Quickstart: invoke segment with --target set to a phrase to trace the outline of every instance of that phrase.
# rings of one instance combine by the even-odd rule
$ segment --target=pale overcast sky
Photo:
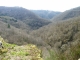
[[[29,9],[38,10],[36,9],[40,10],[38,9],[43,10],[47,10],[60,11],[62,12],[66,10],[80,6],[80,0],[0,0],[0,6],[16,6],[23,7]]]

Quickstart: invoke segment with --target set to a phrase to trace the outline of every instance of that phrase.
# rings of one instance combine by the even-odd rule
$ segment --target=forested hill
[[[37,30],[32,32],[33,33],[31,33],[33,37],[33,34],[35,38],[39,40],[42,39],[40,40],[46,42],[49,46],[46,46],[48,48],[50,45],[51,48],[48,49],[53,49],[54,50],[50,51],[51,57],[47,60],[78,60],[80,57],[80,42],[79,44],[80,40],[80,16],[78,17],[74,18],[76,17],[63,21],[59,22],[55,24],[54,23],[50,24],[47,26],[41,28]]]
[[[80,7],[76,7],[78,8],[74,8],[66,11],[57,16],[52,19],[54,21],[66,20],[67,19],[80,16]]]
[[[0,6],[0,16],[7,16],[14,17],[16,19],[21,21],[26,24],[30,26],[30,28],[35,29],[37,29],[41,27],[50,23],[50,21],[42,18],[38,16],[29,10],[26,9],[21,7],[8,7]]]
[[[32,12],[27,9],[20,7],[8,7],[0,6],[0,16],[7,16],[14,17],[14,18],[22,20],[28,18],[36,18],[39,17]]]

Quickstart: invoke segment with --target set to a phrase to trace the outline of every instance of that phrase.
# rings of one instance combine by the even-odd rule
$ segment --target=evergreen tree
[[[8,28],[10,28],[10,24],[8,24]]]

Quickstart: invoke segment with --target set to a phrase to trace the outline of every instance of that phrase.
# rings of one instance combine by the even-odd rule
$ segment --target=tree
[[[9,23],[7,27],[10,28],[10,24]]]

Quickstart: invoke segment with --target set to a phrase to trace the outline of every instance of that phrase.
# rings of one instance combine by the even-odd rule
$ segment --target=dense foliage
[[[78,14],[79,10],[78,11],[76,9],[72,9],[72,12],[71,15],[69,14],[69,15],[67,15],[66,14],[64,15],[64,13],[68,13],[70,11],[65,12],[61,14],[64,15],[67,18],[65,20],[61,20],[62,16],[61,17],[57,17],[58,19],[60,19],[58,22],[52,22],[51,24],[50,21],[48,21],[35,15],[34,15],[34,13],[31,13],[31,12],[30,13],[28,12],[29,14],[26,13],[25,11],[23,12],[23,14],[21,13],[22,15],[19,16],[19,15],[18,15],[18,18],[17,15],[15,16],[16,13],[15,13],[15,11],[19,11],[19,10],[15,10],[13,8],[10,7],[8,8],[7,9],[13,9],[9,11],[9,10],[6,10],[6,8],[4,7],[5,9],[3,10],[3,9],[1,11],[3,10],[3,12],[1,12],[1,14],[2,16],[0,16],[0,36],[2,36],[5,39],[6,42],[8,42],[8,43],[17,44],[17,45],[25,45],[25,44],[29,44],[30,43],[30,44],[34,44],[37,45],[41,49],[41,53],[42,53],[41,57],[43,57],[44,60],[78,60],[80,58],[80,45],[79,42],[80,42],[80,16],[79,16],[79,13]],[[25,55],[27,54],[28,55],[28,53],[26,53],[23,51],[23,52],[18,52],[18,54],[16,54],[16,52],[15,51],[11,52],[11,57],[12,55],[19,55],[22,56],[22,55],[24,56]],[[35,54],[36,51],[34,52],[35,49],[34,49],[31,47],[32,48],[31,50],[33,50],[31,53],[34,53],[32,55]],[[5,53],[7,50],[0,50],[1,53]],[[20,9],[20,13],[21,11],[24,10],[23,8],[19,8]],[[23,15],[24,13],[25,12],[25,14],[27,14],[26,16],[28,17],[26,17]],[[16,46],[16,47],[21,48],[21,46]],[[7,14],[4,13],[5,12],[7,11],[8,12]],[[12,15],[13,11],[15,14],[14,15]],[[23,15],[23,18],[19,17]],[[11,45],[12,46],[14,47],[15,45]],[[6,45],[6,46],[10,46],[10,45]],[[18,9],[18,8],[15,8],[15,9]],[[73,10],[76,12],[73,12]],[[29,46],[32,46],[32,45],[29,45]],[[26,46],[24,46],[25,48]],[[35,60],[35,58],[33,60]],[[79,8],[76,8],[79,9]],[[71,9],[70,12],[71,12]],[[21,10],[21,9],[23,9]],[[9,15],[8,14],[9,13]],[[17,14],[19,14],[17,13]],[[32,14],[30,15],[30,14]],[[75,15],[73,16],[73,15]],[[69,18],[71,18],[69,19]],[[38,52],[40,52],[38,51]],[[3,7],[2,7],[3,8]],[[5,10],[5,11],[4,10]],[[3,14],[2,14],[3,13]],[[27,16],[28,15],[28,16]],[[30,16],[30,17],[29,17]],[[78,17],[77,16],[78,16]],[[64,18],[63,18],[64,19]],[[66,20],[67,19],[67,20]],[[50,24],[49,23],[50,23]],[[15,49],[16,50],[16,49]],[[40,55],[39,55],[40,56]],[[24,58],[25,58],[25,57]]]

